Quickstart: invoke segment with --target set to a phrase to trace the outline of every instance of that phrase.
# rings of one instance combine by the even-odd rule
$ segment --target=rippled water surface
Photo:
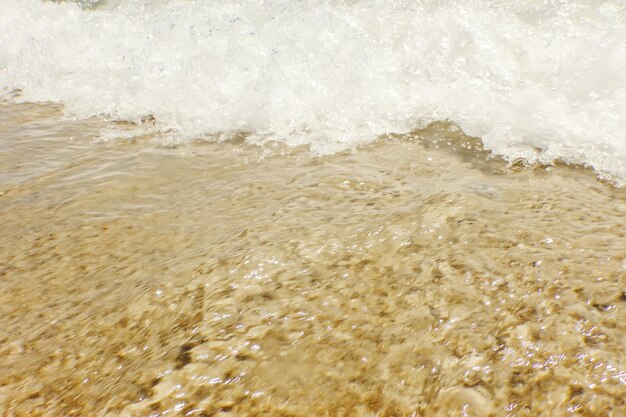
[[[133,126],[116,126],[117,135],[131,138],[97,142],[103,122],[63,122],[54,106],[1,104],[0,114],[0,416],[172,416],[538,416],[626,416],[626,193],[599,181],[588,171],[573,167],[523,168],[486,160],[476,141],[441,123],[405,136],[383,138],[356,151],[314,158],[305,150],[276,146],[254,147],[242,139],[224,143],[200,142],[172,146],[157,137],[122,135]]]

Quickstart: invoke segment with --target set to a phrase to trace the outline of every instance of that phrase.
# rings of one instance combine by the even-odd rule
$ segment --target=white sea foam
[[[62,102],[69,117],[101,115],[130,120],[152,113],[163,128],[172,129],[185,138],[247,130],[254,141],[279,140],[292,144],[310,144],[314,152],[332,152],[372,140],[383,133],[408,131],[429,121],[447,119],[459,125],[466,133],[481,137],[488,148],[505,158],[545,162],[557,160],[593,166],[599,173],[624,183],[626,176],[626,7],[623,0],[520,1],[450,0],[263,1],[115,0],[87,11],[72,3],[54,3],[35,0],[0,1],[0,87],[6,95],[11,89],[22,89],[20,100]]]

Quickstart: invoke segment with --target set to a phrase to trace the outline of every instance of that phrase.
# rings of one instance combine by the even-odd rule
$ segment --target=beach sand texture
[[[626,416],[626,194],[581,167],[510,166],[480,150],[480,142],[441,122],[410,134],[383,138],[352,151],[314,158],[304,149],[275,144],[256,147],[237,140],[220,143],[205,141],[173,145],[151,135],[101,142],[92,141],[104,122],[93,119],[79,123],[61,119],[58,106],[1,103],[0,112],[0,416],[410,416]]]

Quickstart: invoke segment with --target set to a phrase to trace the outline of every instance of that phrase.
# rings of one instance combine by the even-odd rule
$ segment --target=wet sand
[[[626,416],[626,191],[598,181],[590,170],[574,167],[511,167],[479,150],[479,142],[442,123],[408,135],[385,138],[351,152],[314,158],[304,149],[250,146],[240,140],[169,145],[148,135],[104,142],[94,141],[105,123],[63,121],[55,106],[0,104],[0,416],[476,416]]]

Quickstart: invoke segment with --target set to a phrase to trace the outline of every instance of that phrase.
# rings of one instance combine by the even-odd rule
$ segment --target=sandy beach
[[[259,147],[238,139],[220,143],[205,140],[172,145],[155,134],[94,142],[102,128],[115,129],[121,138],[128,128],[95,119],[75,122],[62,118],[60,106],[1,103],[0,109],[0,416],[323,416],[626,416],[626,262],[626,191],[598,180],[591,170],[579,167],[511,165],[480,150],[480,141],[463,135],[452,125],[439,123],[406,135],[389,136],[347,152],[314,158],[307,149],[271,144]]]

